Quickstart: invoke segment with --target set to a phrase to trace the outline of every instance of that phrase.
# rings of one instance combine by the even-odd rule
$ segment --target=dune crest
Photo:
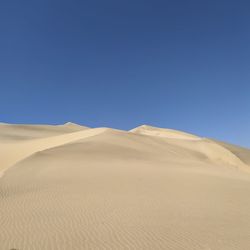
[[[195,135],[194,135],[180,131],[171,129],[161,128],[151,126],[147,125],[142,125],[140,126],[135,128],[129,131],[131,132],[139,134],[155,136],[170,138],[180,139],[193,140],[197,140],[201,139],[201,138]]]
[[[85,129],[89,129],[91,128],[81,125],[80,125],[76,123],[71,122],[67,122],[61,125],[57,125],[60,126],[71,127],[73,130],[73,128],[77,129],[81,129],[81,130]]]
[[[99,134],[105,132],[109,128],[97,128],[95,129],[88,129],[86,130],[63,134],[61,135],[39,139],[35,139],[23,142],[16,143],[12,143],[1,145],[0,143],[0,155],[2,162],[0,169],[5,169],[13,165],[19,161],[24,159],[29,156],[37,152],[44,150],[62,145],[69,143]]]
[[[13,143],[26,140],[31,140],[33,139],[49,137],[63,134],[68,133],[70,133],[87,129],[90,129],[87,127],[76,124],[71,124],[73,123],[61,125],[47,125],[25,124],[7,124],[2,123],[1,125],[0,123],[0,143],[9,143],[13,142]]]
[[[117,130],[109,128],[96,128],[92,129],[70,122],[68,122],[62,125],[42,125],[4,124],[0,125],[0,140],[2,136],[3,143],[0,142],[0,156],[2,159],[0,170],[6,169],[21,160],[37,152],[87,138],[89,137],[98,135],[108,131],[117,134],[121,133],[125,135],[127,134],[132,138],[137,135],[142,135],[144,136],[155,137],[156,143],[158,138],[171,145],[183,149],[193,152],[197,160],[200,159],[209,160],[212,162],[220,164],[227,164],[244,170],[249,171],[249,164],[240,158],[242,154],[236,154],[225,145],[216,141],[199,137],[195,135],[180,131],[171,129],[159,128],[147,125],[140,126],[128,131]],[[29,133],[31,137],[27,137]],[[126,145],[126,141],[122,144]],[[244,151],[239,149],[241,153]]]

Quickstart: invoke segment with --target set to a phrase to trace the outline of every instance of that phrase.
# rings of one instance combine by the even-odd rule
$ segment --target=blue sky
[[[177,129],[250,147],[250,1],[223,1],[179,0],[165,1],[129,0],[125,1],[109,0],[72,1],[57,0],[30,1],[2,0],[0,6],[0,121],[12,123],[43,123],[58,124],[70,121],[94,127],[105,126],[123,129],[129,129],[142,124],[149,124],[157,126]]]

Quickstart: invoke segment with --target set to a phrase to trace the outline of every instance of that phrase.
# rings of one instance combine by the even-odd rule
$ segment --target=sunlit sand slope
[[[71,133],[68,133],[52,137],[45,137],[45,138],[29,140],[20,142],[12,143],[6,143],[0,144],[0,153],[1,161],[0,170],[5,170],[9,167],[21,160],[29,156],[34,153],[47,149],[58,146],[78,140],[84,138],[95,135],[102,132],[106,130],[106,128],[98,128],[94,129],[87,129]]]
[[[172,130],[169,136],[169,131],[151,127],[150,135],[144,132],[148,127],[130,132],[103,128],[83,130],[42,138],[30,139],[19,144],[12,143],[10,148],[1,148],[7,153],[1,155],[1,166],[6,170],[0,181],[0,250],[11,249],[32,250],[126,249],[213,250],[250,250],[250,176],[248,172],[249,165],[247,149],[221,144],[215,141]]]
[[[171,129],[159,128],[147,125],[143,125],[130,130],[130,131],[134,133],[146,135],[156,136],[169,138],[182,139],[197,140],[201,139],[201,138],[195,135],[194,135],[180,131]]]
[[[89,129],[88,128],[80,125],[68,122],[62,125],[32,125],[18,124],[14,124],[0,123],[0,143],[9,142],[17,142],[19,141],[33,139],[47,137],[58,135],[66,133],[70,133],[78,131],[85,129]]]
[[[200,137],[180,131],[160,128],[144,125],[131,130],[130,132],[142,135],[147,135],[156,138],[158,137],[164,139],[164,141],[172,145],[178,145],[179,147],[188,149],[193,151],[197,158],[202,157],[206,161],[211,161],[215,163],[219,163],[224,164],[249,171],[250,169],[249,164],[250,166],[249,154],[250,150],[228,144],[224,144],[218,141]]]

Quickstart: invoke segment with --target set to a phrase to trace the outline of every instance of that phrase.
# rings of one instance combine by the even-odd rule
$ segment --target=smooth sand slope
[[[56,126],[39,125],[11,125],[1,124],[0,129],[0,168],[3,174],[0,180],[0,250],[8,250],[12,249],[25,250],[114,249],[230,250],[250,250],[250,150],[232,145],[174,130],[157,128],[143,125],[130,131],[123,131],[106,128],[96,128],[92,129],[74,124],[68,124]]]
[[[34,125],[16,124],[12,124],[0,123],[0,141],[1,143],[8,142],[15,142],[32,139],[48,137],[68,133],[79,131],[84,129],[88,129],[88,127],[80,126],[80,125],[68,122],[68,123],[61,125]]]

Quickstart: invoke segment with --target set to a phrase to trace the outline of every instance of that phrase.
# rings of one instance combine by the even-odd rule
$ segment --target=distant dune
[[[18,249],[23,250],[134,249],[199,250],[250,250],[250,150],[245,148],[175,130],[143,125],[129,131],[125,131],[108,128],[90,128],[71,123],[60,125],[16,125],[0,123],[0,250]]]

